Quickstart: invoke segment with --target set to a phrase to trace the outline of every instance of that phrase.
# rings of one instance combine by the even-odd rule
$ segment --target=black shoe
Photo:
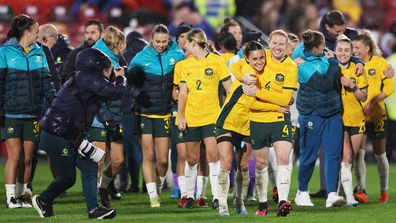
[[[115,185],[110,183],[108,186],[107,191],[107,192],[111,197],[114,200],[120,200],[121,198],[121,192],[120,194],[114,186]]]
[[[88,213],[88,217],[91,219],[111,219],[115,217],[116,215],[116,210],[112,208],[108,208],[100,206],[98,207],[97,207]]]
[[[318,191],[318,192],[310,194],[310,197],[317,198],[325,198],[327,197],[327,193],[326,190],[322,189]]]
[[[194,199],[190,197],[189,199],[188,197],[186,203],[184,207],[187,209],[191,209],[194,208]]]
[[[110,208],[110,202],[107,190],[104,188],[99,188],[99,191],[98,192],[101,202],[102,205],[107,208]]]
[[[139,188],[135,186],[131,186],[127,191],[129,193],[139,193],[140,192]]]
[[[34,197],[33,195],[32,202],[33,206],[40,216],[42,218],[47,218],[52,217],[54,216],[53,211],[52,205],[48,204],[46,204],[39,199],[41,198],[37,195],[35,195]]]
[[[219,202],[218,199],[214,199],[212,203],[212,209],[214,210],[218,210],[219,206]]]

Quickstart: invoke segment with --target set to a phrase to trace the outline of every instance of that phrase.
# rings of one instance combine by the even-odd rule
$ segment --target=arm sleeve
[[[180,61],[176,63],[174,70],[173,84],[177,86],[180,84],[180,74],[182,70],[182,62]]]
[[[4,103],[5,80],[7,72],[7,66],[6,61],[7,61],[5,56],[3,52],[0,49],[0,117],[4,116],[4,111],[3,107]]]
[[[43,46],[43,50],[45,54],[48,65],[49,71],[51,78],[51,79],[56,90],[57,91],[59,91],[62,85],[61,78],[59,74],[59,72],[55,64],[55,63],[52,52],[47,48],[46,50]],[[67,80],[66,78],[65,81]]]
[[[244,74],[243,75],[242,68],[243,66],[247,64],[245,59],[241,59],[231,64],[230,68],[231,72],[237,80],[238,80],[242,82],[242,78]]]
[[[330,65],[326,74],[324,75],[319,74],[316,70],[314,73],[308,81],[308,85],[314,89],[321,92],[329,92],[335,89],[336,88],[338,83],[339,83],[340,69],[338,65],[338,62],[333,58],[329,60],[330,64]]]
[[[219,79],[220,81],[227,80],[229,77],[230,79],[230,72],[227,66],[223,59],[221,57],[221,59],[218,66],[219,66],[218,75],[219,75]],[[223,60],[223,61],[221,61],[222,60]]]
[[[53,83],[52,78],[49,72],[48,65],[45,55],[44,56],[43,63],[42,82],[42,87],[43,93],[45,98],[49,103],[50,104],[55,96],[56,89],[55,88]]]
[[[108,80],[103,77],[98,76],[92,83],[92,80],[93,79],[87,80],[89,79],[85,79],[85,81],[80,82],[81,85],[85,85],[84,87],[89,91],[99,96],[104,97],[111,100],[120,99],[123,94],[126,88],[126,78],[121,76],[117,76],[115,79],[115,84],[110,83]],[[87,83],[89,80],[91,83]]]
[[[278,112],[280,111],[280,107],[281,106],[270,103],[268,103],[261,101],[256,100],[251,104],[250,108],[251,110],[255,110],[259,111],[268,112],[272,111],[273,112]]]

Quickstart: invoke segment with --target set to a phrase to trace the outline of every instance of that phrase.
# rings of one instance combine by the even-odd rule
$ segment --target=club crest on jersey
[[[174,65],[175,63],[175,59],[174,58],[170,58],[170,65]]]
[[[284,75],[280,73],[276,74],[276,78],[275,76],[276,81],[280,82],[284,82]]]
[[[213,74],[213,69],[209,68],[205,69],[205,75],[208,76],[212,76]]]
[[[376,74],[376,70],[374,69],[369,69],[368,74],[368,75],[372,76]]]
[[[353,83],[356,84],[356,79],[354,78],[350,78]]]
[[[40,63],[41,63],[41,56],[36,56],[35,62]]]

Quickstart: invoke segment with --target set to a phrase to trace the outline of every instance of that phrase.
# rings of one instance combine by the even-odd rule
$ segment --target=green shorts
[[[222,129],[221,127],[216,126],[215,132],[216,134],[217,143],[221,142],[219,140],[223,141],[227,141],[231,142],[234,147],[237,148],[238,152],[241,148],[241,143],[243,142],[247,143],[251,143],[251,139],[250,136],[246,136],[236,132],[229,130]],[[231,140],[227,139],[222,140],[218,137],[225,134],[226,134],[229,133],[231,134]]]
[[[295,141],[299,140],[300,135],[300,131],[298,127],[293,125],[292,126],[292,139]]]
[[[380,120],[382,121],[372,122],[366,122],[366,131],[365,133],[369,138],[374,139],[382,139],[386,138],[387,132],[387,124],[386,120]]]
[[[5,126],[0,129],[1,135],[1,140],[4,140],[12,138],[18,138],[24,141],[31,141],[36,142],[38,141],[40,132],[38,119],[35,118],[23,119],[5,118],[4,125]]]
[[[87,137],[88,141],[92,142],[93,141],[103,142],[107,142],[107,136],[110,143],[111,142],[118,142],[123,141],[123,129],[121,128],[117,125],[118,126],[112,129],[106,129],[93,127],[92,126],[88,132],[88,136]]]
[[[250,121],[250,129],[253,149],[256,150],[272,146],[273,143],[279,141],[285,141],[292,142],[292,126],[290,121],[284,121],[268,123],[262,123]]]
[[[151,118],[144,116],[137,116],[136,119],[136,125],[134,133],[138,135],[147,134],[152,134],[154,138],[165,137],[170,137],[170,117],[168,118]]]
[[[174,129],[175,133],[175,138],[174,136],[175,143],[176,145],[180,143],[185,143],[185,139],[184,139],[187,132],[188,131],[183,131],[179,130],[178,126],[177,125]]]
[[[209,125],[198,127],[189,127],[185,132],[185,134],[183,138],[184,142],[196,142],[201,141],[205,138],[211,137],[215,137],[215,127],[214,123]]]
[[[344,131],[348,133],[350,137],[351,136],[359,134],[364,134],[366,129],[365,125],[363,125],[359,127],[353,126],[343,126]]]

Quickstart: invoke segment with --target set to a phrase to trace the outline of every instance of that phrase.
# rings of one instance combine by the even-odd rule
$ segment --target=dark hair
[[[224,33],[219,33],[216,38],[216,43],[218,46],[218,48],[223,47],[227,50],[230,51],[231,51],[235,54],[237,51],[237,42],[235,38],[231,33],[227,32],[222,32]]]
[[[257,41],[251,41],[249,42],[248,42],[246,47],[244,51],[245,56],[249,58],[250,52],[258,50],[264,50],[264,48],[262,44],[261,44]]]
[[[327,13],[324,18],[325,19],[324,24],[326,24],[331,27],[333,27],[335,25],[339,26],[344,25],[346,24],[344,16],[339,10],[332,10]]]
[[[307,30],[302,34],[302,38],[305,50],[310,51],[312,51],[314,47],[319,47],[322,42],[324,41],[324,37],[323,34],[317,31]]]
[[[163,33],[169,35],[169,32],[167,27],[163,24],[158,24],[154,26],[151,33],[151,38],[157,33]]]
[[[90,19],[92,20],[87,21],[84,26],[85,28],[85,30],[88,26],[95,25],[97,26],[100,33],[103,33],[104,29],[103,23],[99,20],[95,19]]]
[[[22,14],[15,16],[12,20],[10,25],[10,29],[8,33],[7,32],[7,36],[6,40],[14,37],[19,41],[22,37],[24,33],[24,31],[29,30],[30,30],[33,25],[38,23],[37,22],[37,21],[29,16],[24,14]]]
[[[352,41],[362,41],[364,45],[369,46],[369,56],[381,56],[382,54],[382,53],[378,46],[374,41],[371,36],[370,32],[367,30],[363,30],[359,35],[355,37]]]
[[[192,29],[192,25],[188,23],[184,22],[183,22],[176,28],[176,32],[175,39],[177,43],[178,41],[178,39],[181,34],[186,33]]]
[[[221,33],[225,32],[229,32],[229,28],[233,26],[239,26],[240,28],[240,24],[235,20],[231,18],[227,17],[224,20],[224,25],[221,27],[220,32]]]

